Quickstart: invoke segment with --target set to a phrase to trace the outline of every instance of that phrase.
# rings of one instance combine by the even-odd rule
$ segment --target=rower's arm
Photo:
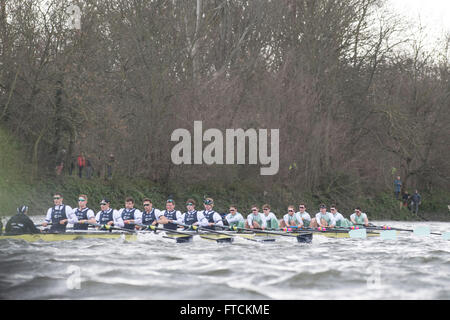
[[[113,211],[113,217],[114,225],[117,227],[119,227],[123,228],[124,226],[124,222],[122,218],[120,213],[118,211],[114,210]]]
[[[217,226],[223,226],[223,221],[221,215],[219,213],[215,212],[213,217],[214,221]]]
[[[208,221],[204,215],[203,213],[198,211],[197,214],[198,223],[200,227],[207,227],[209,225]]]

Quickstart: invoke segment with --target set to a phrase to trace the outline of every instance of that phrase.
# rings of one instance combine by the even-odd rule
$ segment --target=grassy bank
[[[268,191],[261,187],[261,183],[250,179],[238,181],[232,184],[218,183],[217,180],[188,185],[185,181],[171,181],[171,185],[160,185],[144,179],[130,179],[116,176],[111,180],[106,180],[101,178],[81,179],[76,175],[70,176],[66,174],[56,178],[52,177],[42,177],[34,182],[31,178],[31,166],[26,159],[25,154],[18,143],[4,132],[0,130],[0,216],[9,216],[14,214],[18,206],[25,204],[30,207],[30,214],[43,215],[52,204],[52,196],[55,191],[61,192],[64,196],[66,205],[76,206],[76,200],[79,194],[87,194],[89,198],[89,204],[95,211],[99,210],[99,202],[104,196],[111,199],[113,208],[122,208],[125,197],[132,196],[137,201],[137,207],[141,207],[141,200],[146,197],[151,198],[156,208],[164,209],[166,200],[169,196],[176,201],[178,210],[185,211],[184,203],[189,198],[193,198],[200,204],[205,196],[215,198],[215,209],[219,212],[226,212],[231,204],[237,205],[239,211],[245,215],[249,213],[252,205],[256,204],[261,207],[264,203],[270,204],[274,212],[280,217],[287,212],[287,205],[292,204],[297,207],[300,201],[305,202],[309,213],[316,214],[319,203],[323,202],[327,204],[337,203],[339,211],[347,217],[352,213],[355,206],[359,206],[368,213],[370,219],[379,220],[419,220],[423,218],[430,220],[450,221],[450,214],[447,207],[450,196],[449,192],[436,192],[432,194],[422,194],[423,200],[419,217],[412,214],[407,209],[400,209],[399,202],[393,198],[392,192],[388,191],[380,194],[364,196],[356,195],[341,202],[337,201],[330,195],[300,193],[295,190],[273,185]],[[201,204],[196,208],[203,208]]]

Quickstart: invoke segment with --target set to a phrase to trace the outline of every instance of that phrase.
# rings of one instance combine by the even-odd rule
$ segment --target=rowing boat
[[[111,232],[93,231],[91,232],[77,232],[55,233],[28,234],[14,235],[0,235],[0,240],[11,239],[19,240],[23,240],[29,242],[46,241],[44,242],[63,241],[86,239],[123,239],[128,241],[132,241],[137,240],[137,234],[133,233],[115,232]]]

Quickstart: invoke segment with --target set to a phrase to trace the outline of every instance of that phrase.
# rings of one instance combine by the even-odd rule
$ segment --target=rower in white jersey
[[[124,223],[120,214],[117,210],[110,208],[110,200],[106,198],[105,198],[101,200],[100,205],[101,210],[97,213],[95,218],[98,224],[102,225],[100,228],[103,230],[107,229],[112,226],[123,228],[124,227]]]
[[[208,198],[204,199],[204,206],[205,210],[202,211],[204,217],[208,220],[208,224],[207,228],[211,228],[214,229],[216,225],[217,226],[221,227],[223,226],[223,222],[222,217],[220,214],[213,210],[214,202],[212,198]]]
[[[306,206],[304,203],[300,203],[299,206],[299,211],[295,213],[297,220],[301,219],[303,224],[303,227],[308,228],[309,228],[311,222],[311,218],[308,212],[306,212]]]
[[[245,227],[245,220],[243,216],[237,211],[237,207],[235,206],[230,206],[229,210],[229,214],[226,215],[225,219],[232,230],[234,227],[243,228]]]
[[[358,207],[354,209],[356,210],[355,211],[350,217],[351,222],[355,225],[360,225],[369,226],[369,222],[366,213],[362,213],[361,209],[362,208]]]
[[[295,215],[295,208],[293,205],[289,205],[291,206],[288,206],[288,213],[283,216],[283,218],[280,222],[280,228],[299,227],[303,227],[303,223],[302,219],[298,216]]]
[[[125,208],[123,208],[119,210],[119,214],[120,214],[125,226],[124,228],[127,229],[131,230],[135,229],[135,224],[141,224],[142,222],[142,213],[139,209],[135,208],[134,207],[134,199],[131,197],[127,197],[125,200]]]
[[[74,224],[73,228],[75,229],[73,230],[87,230],[89,225],[88,223],[96,223],[95,217],[95,213],[91,209],[87,207],[87,203],[88,199],[86,195],[85,194],[81,194],[78,198],[78,207],[73,210],[73,212],[77,217],[78,222]]]
[[[317,213],[314,219],[312,219],[310,226],[311,228],[324,227],[334,228],[336,224],[336,223],[333,216],[330,212],[327,212],[327,207],[324,203],[319,206],[320,211],[321,212]]]
[[[195,210],[195,206],[196,204],[195,200],[191,199],[186,200],[186,205],[187,211],[183,214],[182,219],[182,223],[191,227],[186,227],[186,229],[195,229],[191,226],[195,226],[206,227],[209,225],[208,221],[205,217],[201,211],[199,211]]]
[[[148,198],[144,198],[143,200],[143,204],[144,210],[142,211],[141,220],[141,224],[148,226],[152,226],[151,225],[155,226],[158,224],[157,220],[159,219],[162,214],[162,212],[161,211],[157,209],[152,207],[152,201]]]
[[[266,228],[269,229],[278,229],[279,227],[278,219],[277,218],[274,213],[270,211],[270,205],[266,204],[264,204],[262,208],[263,210],[264,218],[266,222]]]
[[[256,229],[261,229],[263,230],[267,228],[267,224],[266,222],[265,215],[264,214],[259,212],[259,208],[255,205],[251,208],[252,214],[251,212],[247,217],[247,219],[245,223],[245,228]]]
[[[73,224],[79,222],[71,207],[63,204],[63,197],[61,193],[55,193],[53,197],[54,206],[48,209],[44,223],[41,225],[45,227],[50,223],[52,224],[50,228],[50,232],[66,232],[66,227],[69,222]]]
[[[340,213],[337,211],[336,206],[337,205],[333,205],[330,207],[330,211],[333,216],[336,223],[336,227],[340,227],[344,228],[351,227],[353,224]]]
[[[182,223],[182,215],[180,211],[176,210],[175,209],[175,201],[172,199],[168,199],[166,202],[166,210],[163,211],[160,217],[157,221],[157,223],[163,224],[163,228],[165,229],[172,230],[176,230],[178,226],[177,222],[178,223]]]

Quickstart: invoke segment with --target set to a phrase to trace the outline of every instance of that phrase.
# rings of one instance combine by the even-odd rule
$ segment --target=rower
[[[204,206],[205,210],[202,211],[204,217],[208,220],[208,224],[207,228],[214,229],[216,225],[219,226],[223,227],[223,224],[222,217],[220,214],[213,210],[214,202],[212,198],[207,198],[205,199],[204,200]]]
[[[152,225],[154,226],[158,224],[157,220],[158,220],[161,215],[162,214],[160,210],[152,207],[152,201],[146,197],[143,201],[144,212],[143,210],[142,214],[142,218],[141,216],[142,224],[144,225],[148,225],[148,226]]]
[[[123,208],[119,210],[119,214],[120,214],[125,226],[123,227],[126,229],[132,230],[135,228],[135,224],[139,224],[143,221],[141,221],[142,213],[139,209],[135,208],[134,207],[134,199],[131,197],[127,197],[125,200],[125,208]]]
[[[361,225],[368,226],[369,224],[369,222],[366,213],[362,213],[361,209],[362,208],[359,207],[355,208],[355,211],[350,217],[351,222],[355,225]]]
[[[303,221],[300,217],[295,215],[295,210],[293,205],[289,205],[291,206],[288,206],[288,213],[284,215],[282,220],[280,222],[280,228],[299,227],[299,228],[303,227]]]
[[[336,224],[336,223],[333,216],[330,212],[327,212],[327,207],[325,204],[321,204],[319,207],[320,212],[316,214],[315,219],[312,219],[310,226],[311,228],[324,227],[334,228]]]
[[[124,223],[122,218],[118,211],[111,208],[110,207],[110,200],[106,198],[105,198],[100,201],[101,210],[97,213],[95,218],[98,224],[102,224],[101,229],[104,230],[108,228],[108,226],[124,227]]]
[[[229,210],[229,214],[226,215],[225,219],[230,227],[230,229],[233,229],[234,227],[243,228],[245,227],[244,220],[245,220],[243,216],[237,211],[237,207],[235,206],[230,206]]]
[[[255,205],[251,208],[252,213],[247,216],[247,219],[245,223],[245,228],[256,229],[261,229],[263,230],[267,228],[266,219],[265,215],[264,214],[259,212],[259,208]]]
[[[300,203],[299,206],[299,211],[295,213],[295,215],[298,220],[301,219],[304,227],[307,228],[309,227],[311,222],[311,218],[308,212],[306,212],[306,206],[304,203]]]
[[[90,223],[96,223],[95,217],[95,213],[90,209],[87,206],[87,196],[83,194],[81,194],[78,198],[78,208],[74,209],[73,212],[77,217],[78,223],[74,223],[74,230],[87,230],[89,225],[87,224]]]
[[[176,210],[175,209],[175,201],[172,199],[168,199],[166,202],[166,210],[162,212],[162,213],[157,222],[163,224],[163,228],[166,229],[172,230],[176,230],[178,226],[176,223],[181,223],[182,221],[182,215],[180,211]]]
[[[182,219],[182,223],[189,226],[195,226],[206,227],[209,225],[208,221],[203,214],[203,213],[195,210],[195,204],[196,206],[195,200],[191,199],[187,199],[186,205],[187,211],[183,214]],[[192,229],[187,227],[186,227],[186,229]]]
[[[74,213],[73,215],[73,209],[69,206],[63,204],[63,197],[61,193],[55,193],[53,197],[54,206],[48,209],[44,223],[42,223],[42,226],[45,227],[51,222],[52,224],[50,228],[50,232],[66,232],[66,225],[69,223],[75,223],[79,221]]]
[[[334,219],[336,224],[336,227],[340,227],[344,228],[351,227],[353,224],[340,213],[337,211],[336,206],[337,205],[333,205],[330,207],[330,211],[333,216]]]
[[[40,230],[36,228],[32,220],[27,216],[28,210],[27,206],[23,205],[17,209],[17,214],[10,218],[6,225],[5,229],[5,233],[13,235],[24,234],[33,234],[40,233]]]
[[[266,228],[269,229],[278,229],[279,227],[278,219],[277,218],[274,213],[269,210],[271,209],[270,206],[268,204],[264,204],[262,208],[263,210],[264,218],[266,222]]]

